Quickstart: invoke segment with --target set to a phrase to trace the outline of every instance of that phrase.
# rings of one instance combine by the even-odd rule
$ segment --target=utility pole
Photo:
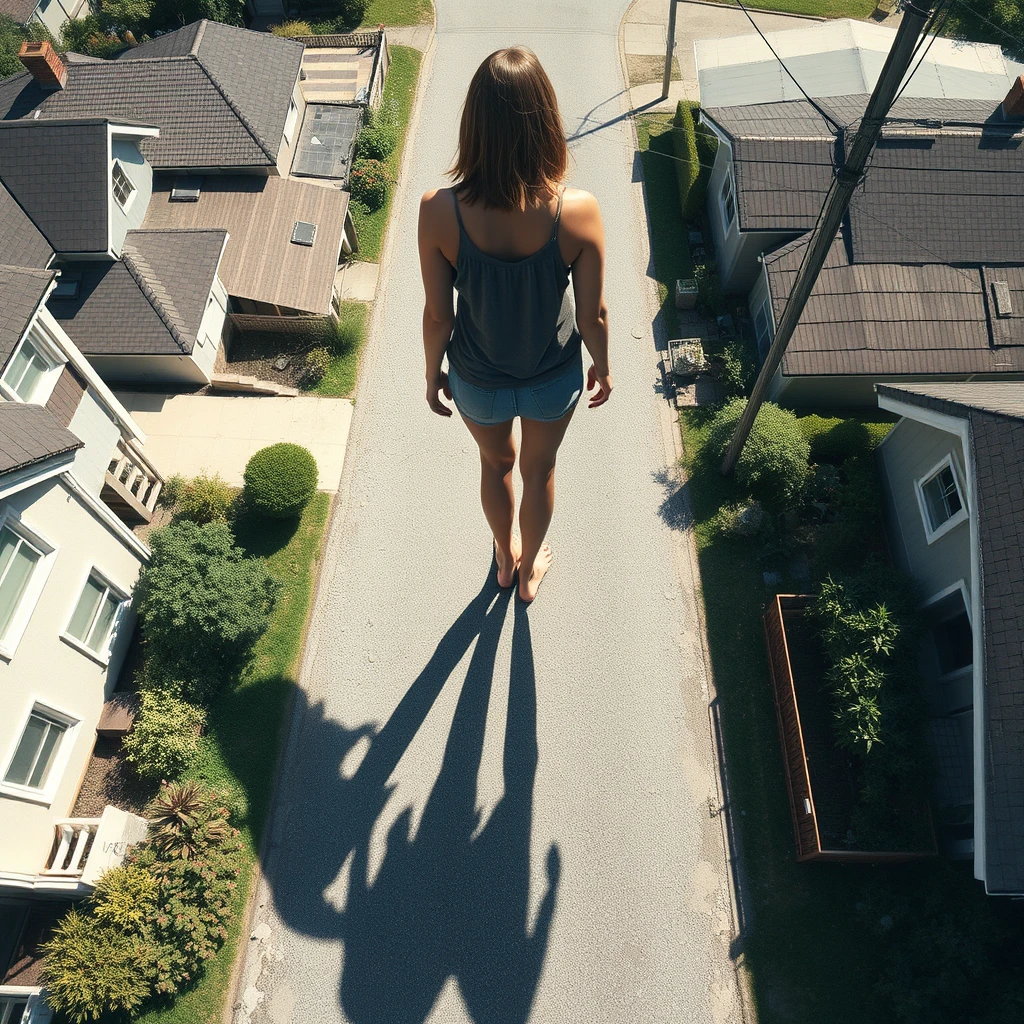
[[[721,474],[729,475],[735,466],[769,386],[795,330],[865,168],[869,156],[879,137],[883,124],[910,65],[921,33],[932,14],[928,0],[906,0],[897,34],[842,166],[837,169],[816,228],[812,234],[777,331],[746,406],[738,422],[721,467]]]
[[[669,94],[675,39],[675,33],[677,6],[676,0],[669,0],[669,17],[667,33],[665,67],[664,72],[662,98],[667,98]]]

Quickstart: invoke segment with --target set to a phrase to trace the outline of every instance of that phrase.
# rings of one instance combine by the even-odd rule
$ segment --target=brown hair
[[[448,173],[454,180],[454,191],[469,204],[482,201],[485,207],[517,211],[552,194],[566,175],[569,154],[554,88],[535,54],[528,48],[517,46],[493,52],[482,62],[471,81],[463,109],[456,160]]]

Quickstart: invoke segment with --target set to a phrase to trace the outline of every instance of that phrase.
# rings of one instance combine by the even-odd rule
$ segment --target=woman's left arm
[[[432,411],[441,416],[452,416],[452,410],[442,402],[438,394],[442,391],[449,400],[451,396],[446,373],[441,370],[443,358],[452,334],[455,319],[452,282],[452,266],[439,247],[437,241],[442,235],[444,226],[440,191],[434,190],[422,196],[419,215],[418,240],[421,270],[425,295],[423,319],[423,334],[426,368],[427,401]]]

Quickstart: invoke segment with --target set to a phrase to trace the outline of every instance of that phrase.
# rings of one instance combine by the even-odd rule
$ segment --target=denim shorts
[[[492,425],[506,422],[517,416],[527,419],[547,422],[559,420],[572,410],[583,394],[584,384],[581,360],[575,359],[559,376],[536,385],[526,385],[508,388],[482,388],[466,382],[449,365],[448,378],[453,400],[458,411],[466,418],[480,425]]]

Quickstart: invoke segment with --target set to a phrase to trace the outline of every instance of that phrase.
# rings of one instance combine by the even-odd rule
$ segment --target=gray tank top
[[[452,190],[460,236],[454,283],[458,298],[453,333],[447,349],[448,361],[460,378],[478,387],[503,388],[539,383],[560,376],[580,354],[581,338],[575,322],[575,308],[568,288],[569,274],[557,245],[562,198],[561,192],[551,237],[540,250],[520,260],[508,261],[489,256],[476,246],[465,231],[457,198]]]

